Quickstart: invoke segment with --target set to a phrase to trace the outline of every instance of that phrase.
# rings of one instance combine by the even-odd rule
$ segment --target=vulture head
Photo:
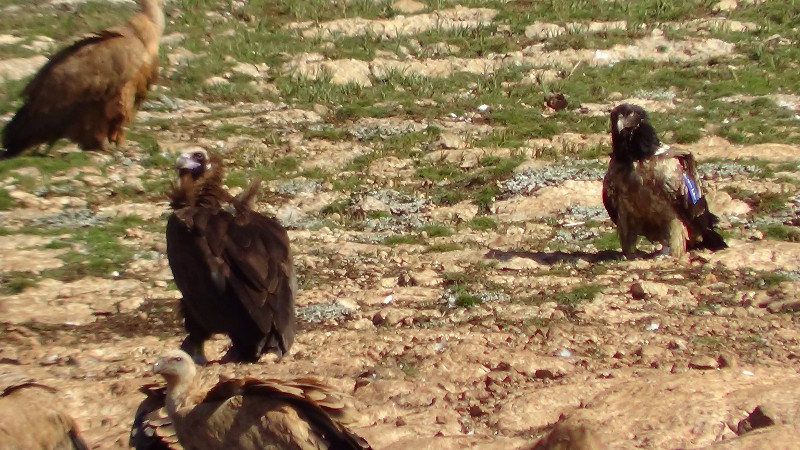
[[[203,192],[216,189],[221,186],[224,173],[222,161],[216,154],[199,147],[193,147],[183,151],[176,159],[175,166],[177,173],[177,183],[173,183],[173,191],[170,195],[173,207],[178,207],[193,203]]]
[[[178,410],[187,399],[194,385],[196,370],[193,360],[187,353],[181,350],[172,350],[162,355],[155,363],[153,367],[153,373],[163,376],[166,381],[167,385],[165,404],[169,413],[171,414]]]
[[[181,153],[176,160],[175,167],[178,172],[179,178],[183,178],[187,176],[191,177],[195,181],[202,177],[207,171],[211,171],[214,166],[208,153],[205,149],[199,148],[192,148]]]
[[[624,103],[615,107],[610,114],[612,145],[612,155],[619,161],[634,161],[643,159],[653,155],[660,146],[660,142],[654,129],[649,122],[647,113],[641,106]]]

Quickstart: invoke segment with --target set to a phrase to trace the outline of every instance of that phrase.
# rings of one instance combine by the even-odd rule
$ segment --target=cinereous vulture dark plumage
[[[89,150],[108,150],[110,142],[120,145],[124,142],[124,127],[131,122],[150,88],[156,82],[158,71],[158,51],[165,24],[162,0],[139,0],[142,11],[124,24],[94,33],[59,51],[37,73],[21,93],[25,102],[5,128],[3,134],[4,153],[0,153],[0,158],[12,157],[31,147],[45,143],[52,144],[59,139],[66,138]]]
[[[612,146],[611,158],[603,183],[603,202],[610,217],[616,225],[623,254],[630,257],[635,253],[638,237],[642,235],[652,242],[668,246],[672,257],[681,257],[688,250],[696,248],[721,249],[728,247],[714,227],[719,218],[710,212],[698,178],[694,157],[689,151],[662,145],[643,108],[628,104],[619,104],[610,113]]]
[[[286,450],[365,450],[371,448],[365,440],[354,433],[346,425],[356,420],[351,399],[310,378],[300,378],[288,380],[243,378],[224,378],[209,389],[205,388],[190,356],[183,351],[174,350],[159,357],[152,370],[166,379],[165,407],[181,445],[188,450],[254,450],[263,449]]]
[[[25,376],[14,373],[1,373],[0,378],[0,448],[11,450],[39,449],[44,450],[89,450],[88,446],[81,436],[74,421],[56,394],[56,390],[46,385],[41,384]]]
[[[259,185],[254,182],[241,196],[234,198],[221,186],[224,174],[222,160],[214,153],[199,148],[181,153],[176,162],[178,178],[170,197],[173,212],[168,221],[166,233],[168,259],[178,288],[183,295],[181,304],[188,336],[180,347],[202,365],[206,362],[204,343],[214,332],[228,334],[233,346],[223,360],[228,361],[256,362],[263,353],[271,352],[281,356],[290,350],[295,334],[295,313],[294,298],[297,286],[287,231],[273,218],[267,217],[251,209],[249,204]]]

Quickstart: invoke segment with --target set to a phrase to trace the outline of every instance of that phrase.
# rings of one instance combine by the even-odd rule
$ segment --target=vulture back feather
[[[56,396],[56,390],[19,374],[3,373],[0,377],[0,448],[11,450],[45,449],[50,450],[89,450],[88,446],[81,436],[75,423]]]
[[[249,206],[258,187],[257,181],[238,197],[234,197],[222,188],[223,163],[215,154],[200,149],[183,153],[177,160],[178,180],[170,196],[173,213],[168,220],[166,232],[168,258],[176,284],[183,295],[181,304],[188,336],[181,346],[199,363],[205,363],[204,343],[213,333],[225,333],[231,338],[232,347],[226,358],[237,361],[256,362],[263,353],[272,352],[280,356],[289,351],[294,339],[296,278],[287,232],[276,220],[253,211]]]
[[[139,0],[143,11],[124,24],[91,34],[56,53],[35,75],[22,92],[24,103],[3,131],[3,146],[6,150],[0,158],[12,157],[31,147],[46,143],[51,144],[62,138],[72,140],[82,148],[107,150],[111,142],[120,145],[124,142],[124,126],[131,122],[150,88],[156,82],[158,71],[158,47],[164,28],[163,0]]]
[[[355,420],[351,399],[330,389],[316,380],[308,378],[289,380],[242,378],[230,378],[219,382],[209,390],[198,390],[195,368],[190,356],[182,351],[172,351],[160,358],[154,366],[154,372],[161,374],[167,381],[165,406],[182,445],[193,450],[252,450],[264,448],[285,449],[320,449],[359,450],[372,449],[365,440],[346,427]]]
[[[130,434],[129,446],[138,450],[180,450],[184,449],[179,443],[174,428],[165,408],[166,388],[163,384],[148,384],[143,386],[138,390],[145,394],[146,398],[141,402],[135,414]]]

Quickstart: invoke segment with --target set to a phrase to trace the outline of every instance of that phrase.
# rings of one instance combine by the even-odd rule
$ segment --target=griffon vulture
[[[183,295],[181,303],[188,336],[180,347],[202,365],[206,362],[204,343],[213,333],[226,333],[232,341],[232,348],[222,360],[256,362],[263,353],[272,352],[280,356],[289,351],[295,336],[295,316],[294,297],[296,289],[296,278],[286,230],[273,218],[269,218],[252,210],[249,204],[259,185],[255,182],[241,196],[234,198],[222,187],[223,164],[218,156],[203,149],[183,152],[176,160],[178,179],[170,196],[173,212],[168,221],[166,233],[168,259],[178,288]]]
[[[716,250],[728,247],[722,237],[714,228],[719,219],[710,212],[699,181],[693,155],[688,151],[662,145],[649,121],[644,109],[636,105],[622,104],[613,109],[610,114],[612,146],[611,158],[603,182],[603,202],[610,217],[616,225],[623,254],[629,257],[635,252],[638,238],[641,234],[652,242],[668,246],[672,257],[681,257],[688,249],[701,248]]]
[[[124,142],[124,127],[131,122],[158,74],[158,48],[165,24],[162,0],[139,0],[142,11],[124,24],[94,33],[63,49],[51,57],[21,92],[25,102],[5,128],[2,141],[5,152],[0,154],[0,158],[12,157],[31,147],[44,143],[52,144],[60,138],[66,138],[75,142],[83,149],[108,151],[111,142],[119,146]]]
[[[75,423],[55,394],[56,390],[19,374],[3,373],[0,377],[0,448],[10,450],[27,450],[31,449],[54,450],[88,450],[89,447],[80,435]]]
[[[164,377],[167,385],[165,403],[166,409],[182,446],[189,450],[250,450],[263,449],[288,450],[334,449],[339,450],[362,450],[371,448],[367,442],[347,428],[346,424],[353,422],[352,406],[348,398],[331,390],[314,379],[281,380],[245,378],[229,378],[219,382],[209,390],[200,388],[202,384],[190,355],[175,349],[159,358],[153,367],[154,372]]]

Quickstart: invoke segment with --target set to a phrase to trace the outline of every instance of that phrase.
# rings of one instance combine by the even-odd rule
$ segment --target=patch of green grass
[[[800,242],[800,230],[796,227],[779,224],[769,224],[758,227],[758,229],[763,233],[764,237],[768,239],[792,242]]]
[[[455,305],[464,308],[468,308],[480,305],[483,302],[479,296],[466,292],[458,292],[456,294]]]
[[[346,213],[347,209],[351,206],[352,202],[350,198],[343,198],[335,201],[327,205],[320,210],[323,215],[338,214],[342,215]]]
[[[426,233],[428,237],[432,238],[439,237],[443,237],[450,236],[454,233],[446,224],[428,224],[418,227],[417,231],[421,233]]]
[[[592,300],[595,296],[603,290],[603,286],[593,283],[586,283],[584,284],[580,284],[565,292],[564,291],[553,293],[553,299],[560,305],[565,307],[572,308],[583,302]]]
[[[12,198],[7,190],[3,188],[0,188],[0,211],[9,210],[17,206],[16,200]]]
[[[389,236],[384,239],[383,244],[391,246],[409,244],[420,244],[423,242],[423,238],[421,236],[412,234],[403,234],[399,235]]]
[[[496,229],[498,224],[496,220],[488,216],[477,216],[467,222],[467,224],[471,229],[479,231],[486,231]]]
[[[52,242],[53,246],[63,245],[72,249],[60,256],[65,265],[60,268],[46,270],[41,275],[46,278],[54,278],[63,281],[70,281],[87,276],[110,277],[113,272],[122,272],[129,262],[133,260],[135,252],[131,246],[125,245],[119,241],[127,228],[146,227],[146,223],[137,216],[127,216],[110,223],[90,227],[65,229],[59,228],[48,230],[49,234],[56,234],[63,237]]]
[[[369,219],[376,219],[387,218],[392,216],[390,212],[379,210],[368,210],[370,211],[366,211],[366,217]]]
[[[321,139],[335,142],[345,140],[348,138],[348,134],[345,130],[329,125],[325,125],[323,126],[306,129],[304,133],[304,138],[308,140],[317,139]]]
[[[0,293],[7,295],[13,295],[21,292],[28,288],[36,285],[37,281],[32,274],[24,273],[6,273],[0,277]]]
[[[425,252],[432,253],[441,253],[461,250],[463,248],[460,244],[452,242],[446,242],[444,243],[440,243],[428,245]]]
[[[90,165],[89,157],[86,152],[78,151],[80,152],[72,152],[55,156],[29,156],[23,155],[8,159],[0,160],[0,177],[4,178],[10,176],[14,176],[11,172],[17,169],[31,167],[35,167],[44,176],[49,176],[54,175],[72,168]]]
[[[620,245],[617,232],[615,231],[612,231],[603,233],[592,240],[592,245],[594,245],[597,250],[618,250],[621,248]]]
[[[704,336],[696,337],[692,340],[694,344],[700,346],[713,348],[716,349],[721,348],[725,345],[721,337],[716,336],[712,336]]]
[[[496,182],[510,176],[514,169],[525,159],[520,155],[514,155],[507,158],[490,157],[481,159],[481,167],[467,171],[451,163],[426,163],[417,169],[416,173],[417,177],[426,179],[434,184],[430,196],[434,203],[448,205],[457,203],[471,196],[480,211],[487,212],[494,201],[495,196],[500,193]]]
[[[741,277],[744,285],[752,289],[762,289],[760,290],[769,289],[775,287],[781,283],[788,281],[792,281],[792,277],[786,273],[779,271],[773,272],[755,272],[743,274]]]

